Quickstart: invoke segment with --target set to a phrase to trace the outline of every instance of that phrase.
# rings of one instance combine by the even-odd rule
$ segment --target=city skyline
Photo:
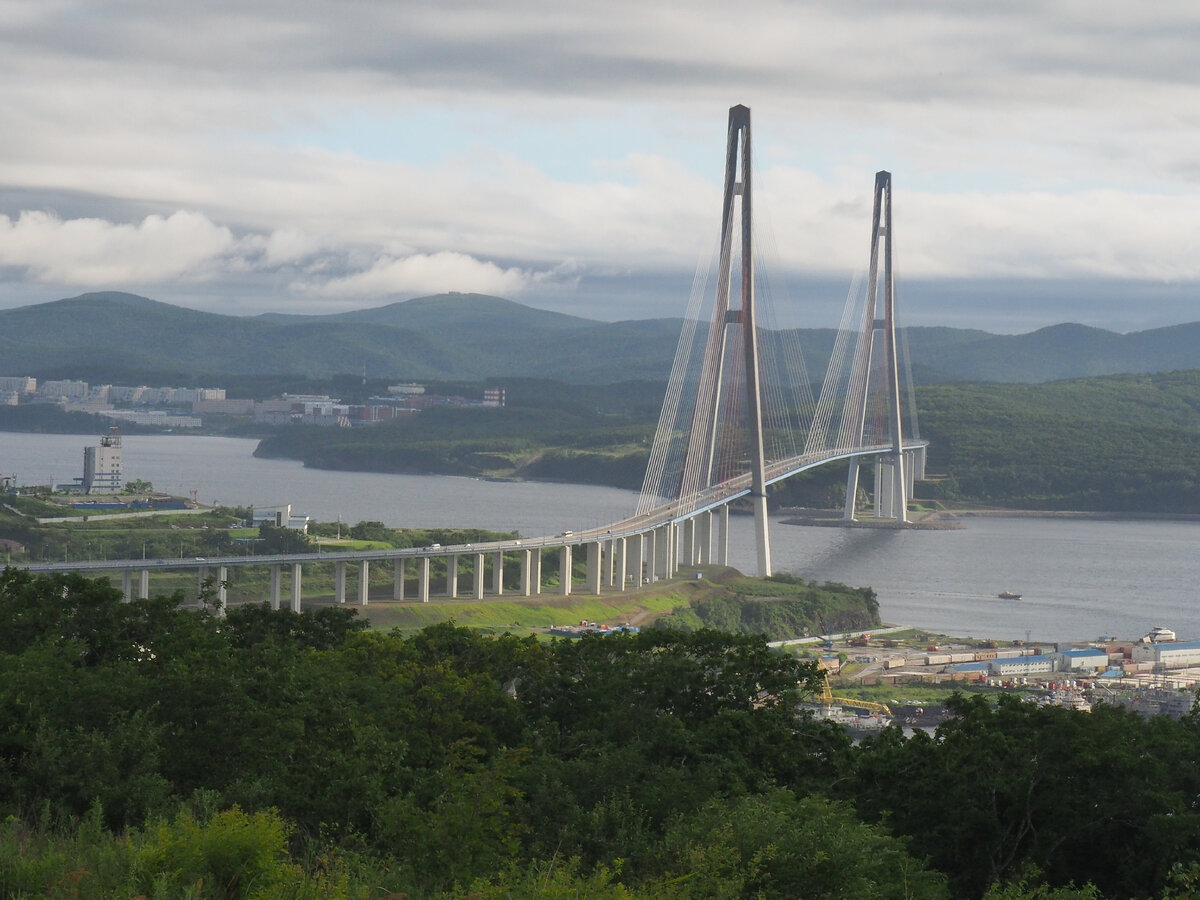
[[[717,236],[727,108],[741,102],[753,108],[759,241],[780,324],[831,327],[851,281],[867,262],[872,173],[887,168],[895,177],[898,269],[905,322],[1020,331],[1069,320],[1123,332],[1200,319],[1200,191],[1191,150],[1200,134],[1200,93],[1191,54],[1200,33],[1200,12],[1181,6],[1134,8],[1113,2],[988,8],[948,3],[750,3],[736,11],[711,2],[670,11],[629,3],[475,5],[218,3],[184,10],[155,3],[0,2],[5,144],[0,150],[0,309],[103,290],[123,290],[214,313],[334,312],[446,291],[487,293],[590,318],[615,319],[680,315],[699,259],[707,262]]]

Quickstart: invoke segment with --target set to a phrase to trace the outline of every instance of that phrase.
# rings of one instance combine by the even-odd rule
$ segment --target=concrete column
[[[711,510],[702,513],[698,519],[697,536],[697,545],[696,564],[706,565],[712,562],[712,523],[713,515]]]
[[[292,563],[291,591],[291,610],[296,613],[301,613],[301,598],[302,578],[301,571],[302,567],[300,563]]]
[[[612,581],[621,592],[627,589],[627,549],[628,543],[625,537],[613,539],[612,545],[613,549],[612,554],[614,558],[614,568]]]
[[[133,574],[132,570],[127,569],[122,572],[122,589],[124,601],[129,603],[133,598]]]
[[[855,522],[855,503],[858,485],[859,471],[859,460],[852,457],[849,461],[849,466],[843,516],[843,521]]]
[[[715,559],[718,565],[727,566],[728,562],[730,512],[729,503],[720,506],[718,539]]]
[[[667,526],[669,530],[670,538],[668,543],[669,549],[669,556],[668,577],[673,577],[678,574],[681,563],[682,530],[677,523],[672,523]]]
[[[527,549],[520,550],[520,562],[519,591],[522,596],[527,597],[532,595],[531,577],[532,573],[532,558],[534,551]]]
[[[882,489],[883,485],[882,465],[879,457],[874,457],[874,481],[873,514],[876,519],[882,516],[882,497],[883,493]]]
[[[458,594],[458,574],[459,554],[451,554],[446,558],[447,574],[446,594],[452,599],[457,598]]]
[[[642,586],[643,565],[646,561],[646,554],[642,550],[643,535],[637,534],[625,539],[625,552],[629,557],[629,562],[625,564],[625,574],[631,576],[634,581],[634,590],[640,590]],[[650,542],[650,554],[654,554],[654,531],[645,536]]]
[[[902,451],[896,453],[892,459],[891,490],[891,517],[899,525],[907,522],[907,499],[909,492],[907,488],[908,480],[905,471],[905,456]]]
[[[139,571],[139,582],[137,595],[139,599],[149,599],[149,570],[144,569]]]
[[[656,530],[655,545],[655,557],[653,561],[653,566],[659,578],[669,578],[673,573],[674,548],[676,540],[675,533],[676,529],[673,523],[667,523]]]
[[[394,560],[394,572],[393,599],[396,601],[404,601],[404,584],[406,565],[406,559],[399,557]]]
[[[218,583],[216,615],[222,617],[225,615],[227,606],[227,592],[228,570],[226,566],[219,566],[217,575]]]
[[[209,571],[207,566],[199,566],[197,577],[198,598],[203,590],[205,581],[208,577]]]
[[[647,577],[651,583],[656,582],[658,578],[656,567],[657,555],[659,551],[658,546],[658,529],[652,529],[644,534],[645,546],[644,554],[641,546],[642,538],[638,537],[636,548],[637,552],[633,575],[639,587],[643,582],[643,577]]]
[[[497,551],[493,556],[492,560],[493,564],[492,576],[493,586],[493,593],[497,596],[503,596],[503,561],[504,557],[503,552]]]
[[[475,557],[473,592],[474,599],[481,600],[484,598],[485,554],[476,552]]]
[[[596,541],[586,544],[586,593],[599,595],[601,588],[602,573],[601,568],[601,542]]]
[[[680,536],[680,559],[681,565],[690,566],[694,565],[696,561],[696,533],[696,518],[692,517],[685,520],[682,524],[682,532]]]
[[[346,561],[340,560],[335,562],[334,584],[335,602],[343,605],[346,601]]]
[[[560,550],[560,593],[564,596],[570,596],[572,585],[572,546],[564,544]]]
[[[358,590],[358,602],[360,606],[367,606],[369,601],[369,589],[370,567],[369,561],[364,559],[360,562],[357,588]]]
[[[531,576],[533,595],[540,595],[542,591],[542,566],[543,550],[539,547],[533,554],[531,561],[533,569]]]
[[[615,541],[610,538],[603,542],[601,549],[602,561],[602,586],[614,587],[615,563]]]
[[[270,565],[269,598],[271,609],[276,610],[280,609],[281,599],[281,566],[277,564]]]
[[[426,603],[430,602],[429,574],[430,576],[430,559],[426,556],[419,557],[418,570],[418,598],[419,602]]]

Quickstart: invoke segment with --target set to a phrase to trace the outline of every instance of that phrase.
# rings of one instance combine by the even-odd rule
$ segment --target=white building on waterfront
[[[113,427],[108,435],[101,437],[99,446],[87,446],[84,451],[84,470],[82,485],[84,492],[88,494],[120,492],[123,488],[121,439],[119,428]]]
[[[1132,649],[1132,657],[1135,662],[1150,663],[1159,669],[1177,669],[1200,665],[1200,641],[1177,642],[1135,643]]]

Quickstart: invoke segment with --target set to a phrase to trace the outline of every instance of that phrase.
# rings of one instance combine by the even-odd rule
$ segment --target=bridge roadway
[[[196,570],[201,585],[214,570],[218,607],[224,609],[228,568],[266,565],[270,572],[269,601],[273,608],[280,608],[284,567],[290,568],[290,606],[296,613],[301,609],[302,566],[321,562],[334,564],[334,601],[346,603],[346,572],[351,563],[357,566],[356,601],[367,606],[371,562],[393,562],[393,600],[403,600],[410,561],[416,561],[416,601],[430,602],[430,566],[432,558],[446,559],[445,598],[458,598],[459,559],[474,557],[473,598],[483,599],[490,562],[491,594],[503,595],[503,555],[519,553],[520,567],[517,595],[528,597],[542,593],[542,552],[547,549],[559,550],[559,572],[572,572],[574,550],[581,548],[586,556],[585,592],[598,595],[603,587],[623,589],[630,584],[648,583],[672,576],[680,567],[712,563],[727,565],[729,503],[750,493],[750,477],[747,473],[687,498],[666,503],[649,511],[609,525],[551,536],[443,546],[363,551],[341,551],[294,554],[29,563],[20,565],[32,572],[121,573],[125,598],[149,597],[149,576],[152,571]],[[840,460],[891,455],[892,446],[881,444],[849,450],[800,455],[767,465],[768,485],[811,468]],[[923,469],[926,441],[906,441],[903,449]],[[560,578],[559,594],[571,594],[573,578]],[[911,479],[914,466],[905,466]]]

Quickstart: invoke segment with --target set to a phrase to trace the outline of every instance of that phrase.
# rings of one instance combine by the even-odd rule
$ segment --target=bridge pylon
[[[875,518],[893,519],[897,526],[907,523],[907,506],[912,484],[912,462],[906,467],[901,420],[901,390],[896,339],[893,261],[892,186],[890,172],[878,171],[875,179],[867,291],[867,320],[869,331],[865,336],[864,372],[869,373],[875,368],[873,357],[882,350],[887,425],[892,451],[885,457],[877,457],[875,464]],[[861,460],[856,457],[850,460],[845,499],[844,519],[855,521],[855,505]],[[862,438],[866,425],[868,403],[865,396],[858,409],[857,437]],[[870,391],[870,377],[862,378],[863,391]],[[882,242],[882,273],[880,269],[880,246]],[[880,294],[882,284],[882,310]]]
[[[725,322],[740,325],[744,371],[745,402],[751,487],[750,496],[755,524],[758,574],[761,578],[772,574],[768,521],[760,375],[752,244],[751,110],[742,104],[729,109],[728,141],[722,212],[721,249],[717,290],[725,294],[724,303],[718,298],[718,308],[725,308]],[[735,200],[740,196],[740,309],[729,310],[728,296],[731,290],[732,274],[732,244]],[[719,374],[725,370],[725,356],[728,345],[728,327],[718,327],[713,332],[719,335],[720,353],[712,406],[715,411],[719,406],[721,384]],[[717,430],[715,421],[708,455],[709,481],[716,452]]]

